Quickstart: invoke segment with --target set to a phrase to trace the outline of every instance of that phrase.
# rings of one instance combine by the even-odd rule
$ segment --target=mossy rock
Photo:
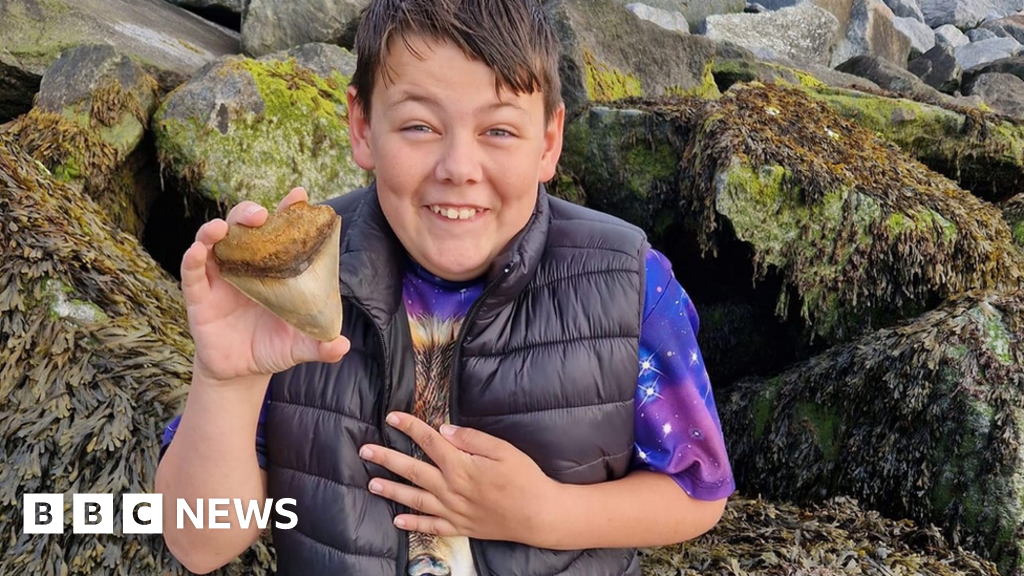
[[[804,95],[802,90],[771,86],[737,86],[719,100],[707,103],[690,120],[693,132],[682,155],[682,216],[697,228],[702,250],[714,253],[719,238],[736,238],[750,245],[757,279],[776,272],[783,278],[776,309],[780,319],[789,316],[791,300],[812,335],[831,343],[844,341],[933,307],[938,301],[972,288],[990,289],[1021,286],[1023,265],[998,210],[913,160],[888,143],[836,114],[830,107]]]
[[[557,0],[544,4],[561,42],[563,52],[560,67],[562,94],[570,120],[589,102],[608,102],[623,98],[640,96],[689,95],[711,98],[719,94],[710,69],[716,50],[715,42],[701,36],[673,32],[636,17],[617,0]],[[639,52],[636,46],[644,46]]]
[[[272,210],[288,191],[297,186],[304,186],[314,202],[345,193],[368,183],[368,175],[352,161],[348,133],[345,90],[349,79],[336,72],[328,77],[323,77],[300,65],[294,60],[254,60],[239,55],[222,59],[204,68],[193,79],[170,94],[156,114],[153,125],[162,166],[168,176],[184,184],[186,193],[195,194],[226,209],[243,200],[252,200]]]
[[[876,133],[935,171],[959,183],[961,187],[984,199],[994,202],[1006,200],[1024,188],[1024,122],[977,109],[952,105],[938,105],[838,88],[807,90],[808,95],[829,105],[844,117]]]
[[[29,113],[19,118],[6,129],[31,154],[59,178],[92,197],[116,226],[142,240],[149,209],[159,189],[151,183],[141,181],[148,150],[140,150],[151,117],[157,106],[157,82],[128,57],[118,54],[110,45],[88,45],[68,50],[44,74],[36,105]]]
[[[161,430],[181,408],[187,392],[194,349],[188,334],[185,308],[178,286],[143,250],[135,238],[111,226],[94,201],[58,180],[7,136],[0,134],[0,243],[5,249],[0,265],[0,420],[4,434],[0,449],[0,537],[4,542],[0,574],[143,575],[186,574],[169,553],[160,535],[122,535],[120,513],[116,514],[113,535],[77,535],[70,537],[72,493],[113,493],[118,504],[123,493],[153,493]],[[22,495],[28,493],[63,493],[65,500],[65,538],[23,534]],[[271,550],[262,541],[221,574],[266,574],[273,561]]]
[[[1011,230],[1014,242],[1024,250],[1024,193],[1016,196],[1002,205],[1004,217],[1009,225]]]
[[[740,490],[774,499],[817,501],[833,495],[849,495],[889,516],[937,524],[950,540],[997,563],[1002,574],[1017,574],[1024,565],[1024,447],[1024,290],[993,292],[970,291],[919,318],[834,348],[769,380],[751,380],[738,384],[723,407],[722,420]]]
[[[642,573],[646,576],[667,576],[740,575],[744,574],[824,576],[841,575],[998,576],[995,565],[976,554],[951,545],[934,526],[885,518],[875,511],[864,509],[853,498],[837,497],[824,502],[799,506],[795,504],[734,495],[729,501],[721,520],[712,531],[695,540],[672,546],[640,550]]]

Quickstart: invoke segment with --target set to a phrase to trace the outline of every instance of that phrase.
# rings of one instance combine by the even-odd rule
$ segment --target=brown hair
[[[357,64],[351,83],[356,88],[356,99],[366,117],[370,117],[371,97],[378,78],[390,79],[386,58],[390,40],[398,37],[413,54],[419,56],[408,40],[413,36],[452,42],[469,58],[481,61],[494,71],[496,76],[495,90],[505,89],[518,94],[540,91],[544,96],[545,120],[550,120],[561,102],[561,86],[558,69],[559,61],[559,42],[542,8],[540,0],[373,0],[363,11],[355,41]]]

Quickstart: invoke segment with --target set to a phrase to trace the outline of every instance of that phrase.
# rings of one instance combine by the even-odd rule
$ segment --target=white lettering
[[[285,498],[277,501],[275,509],[279,515],[289,518],[291,521],[285,524],[277,523],[274,525],[279,529],[293,529],[297,524],[297,515],[292,511],[285,508],[286,503],[294,507],[297,503],[296,500],[291,498]]]
[[[242,502],[239,498],[234,500],[236,512],[241,528],[248,529],[251,517],[255,515],[257,525],[261,530],[266,529],[273,503],[272,499],[264,500],[262,514],[260,510],[258,500],[253,500],[249,501],[247,510],[243,513]]]
[[[194,527],[198,529],[203,529],[203,499],[197,499],[196,511],[195,515],[185,499],[179,498],[177,501],[177,529],[184,529],[184,515],[186,512],[192,521]]]

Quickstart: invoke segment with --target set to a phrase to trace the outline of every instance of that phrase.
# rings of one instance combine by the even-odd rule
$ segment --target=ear
[[[356,97],[356,90],[354,86],[349,86],[346,92],[348,112],[350,140],[353,159],[360,168],[369,171],[374,170],[375,164],[370,137],[370,123]]]
[[[550,180],[554,177],[555,172],[562,149],[565,112],[565,108],[564,103],[559,105],[546,127],[544,138],[544,150],[541,158],[540,173],[540,182],[546,182]]]

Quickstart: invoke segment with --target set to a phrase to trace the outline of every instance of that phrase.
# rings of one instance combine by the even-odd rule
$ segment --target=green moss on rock
[[[593,53],[588,50],[584,49],[584,62],[586,70],[586,83],[587,95],[590,100],[596,102],[608,102],[628,97],[642,95],[640,80],[635,75],[624,73],[597,60]]]
[[[252,78],[262,102],[262,111],[235,114],[227,108],[218,108],[213,119],[190,117],[168,117],[166,112],[175,94],[171,94],[157,114],[154,124],[158,147],[165,167],[206,198],[229,208],[243,199],[255,201],[272,210],[292,187],[304,186],[314,202],[338,195],[368,183],[368,176],[352,161],[348,133],[345,88],[349,80],[338,74],[324,78],[298,65],[294,58],[281,61],[232,57],[224,60],[208,73],[218,77],[242,75]]]

